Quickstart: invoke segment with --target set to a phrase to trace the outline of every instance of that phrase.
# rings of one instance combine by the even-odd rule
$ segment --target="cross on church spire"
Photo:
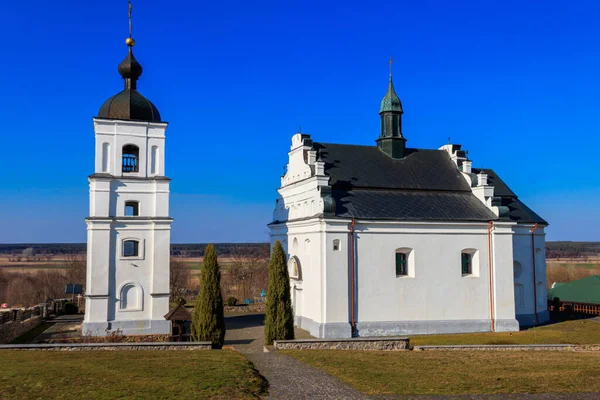
[[[135,41],[132,36],[132,5],[131,0],[128,0],[128,9],[129,29],[129,36],[126,40],[126,44],[131,48],[135,45]]]
[[[388,63],[389,64],[390,72],[390,79],[392,76],[392,65],[394,61],[391,55],[390,58],[390,59]]]

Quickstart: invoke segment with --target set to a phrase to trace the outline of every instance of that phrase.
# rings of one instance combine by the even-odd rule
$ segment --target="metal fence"
[[[560,301],[556,302],[549,302],[549,311],[554,312],[561,312],[575,314],[596,315],[600,316],[600,304],[573,302]]]

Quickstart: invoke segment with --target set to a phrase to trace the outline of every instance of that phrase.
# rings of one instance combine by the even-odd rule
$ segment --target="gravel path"
[[[269,383],[269,399],[368,399],[368,397],[330,375],[307,365],[295,359],[276,352],[263,353],[264,337],[264,314],[252,314],[226,318],[227,331],[224,345],[230,345],[244,354],[250,360]],[[296,338],[305,338],[310,337],[305,331],[296,330]]]

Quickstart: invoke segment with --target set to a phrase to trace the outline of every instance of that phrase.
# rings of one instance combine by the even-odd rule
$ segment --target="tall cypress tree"
[[[287,268],[286,255],[280,242],[276,241],[274,245],[269,264],[269,278],[266,311],[265,328],[265,340],[267,345],[271,345],[274,340],[288,340],[294,338],[293,311],[291,301],[289,273]]]
[[[224,342],[225,330],[223,302],[220,284],[220,272],[216,253],[212,244],[209,244],[206,249],[203,262],[201,267],[200,282],[200,289],[194,310],[191,329],[194,341],[210,341],[215,348],[221,348]]]

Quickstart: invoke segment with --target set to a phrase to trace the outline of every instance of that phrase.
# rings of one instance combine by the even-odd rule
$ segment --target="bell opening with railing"
[[[134,145],[127,145],[123,147],[122,160],[122,172],[124,173],[139,172],[139,148]]]

